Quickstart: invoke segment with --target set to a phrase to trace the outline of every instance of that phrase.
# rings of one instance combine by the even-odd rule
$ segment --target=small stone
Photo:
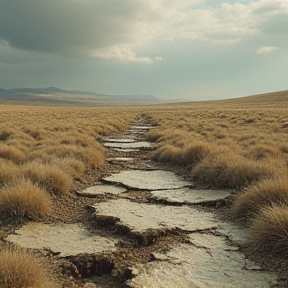
[[[97,288],[96,284],[92,283],[87,283],[82,287],[85,288]]]
[[[69,283],[63,285],[64,288],[78,288],[78,285],[73,282],[69,282]]]

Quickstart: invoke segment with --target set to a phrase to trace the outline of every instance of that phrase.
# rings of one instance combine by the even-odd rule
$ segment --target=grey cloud
[[[261,15],[261,16],[269,14],[276,12],[278,12],[282,10],[282,6],[280,2],[276,2],[274,3],[267,3],[262,5],[253,11],[254,14]]]
[[[0,39],[8,41],[11,46],[21,49],[48,52],[86,52],[92,49],[98,49],[106,46],[124,43],[131,40],[131,29],[133,29],[132,23],[139,21],[139,16],[143,11],[144,7],[137,4],[132,0],[111,0],[107,1],[101,0],[46,0],[42,1],[36,0],[27,0],[23,1],[13,0],[2,1],[0,12]]]
[[[263,32],[268,34],[279,35],[283,34],[283,37],[285,34],[285,38],[286,38],[288,26],[288,11],[284,12],[282,12],[274,15],[265,20],[262,25],[262,30]]]

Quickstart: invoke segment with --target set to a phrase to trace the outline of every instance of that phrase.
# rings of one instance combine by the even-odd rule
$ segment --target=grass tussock
[[[269,145],[261,144],[257,144],[251,148],[249,152],[249,156],[256,160],[259,160],[264,158],[271,157],[276,158],[281,157],[281,151],[278,149]]]
[[[52,166],[47,164],[43,164],[38,162],[32,162],[25,164],[22,171],[25,178],[30,179],[34,183],[45,189],[47,191],[53,194],[64,194],[68,193],[72,183],[72,177],[56,166]]]
[[[0,249],[0,287],[7,288],[42,288],[46,287],[45,282],[47,282],[47,274],[42,264],[34,255],[23,249],[17,248],[8,247]]]
[[[232,208],[232,212],[235,217],[240,220],[248,220],[254,217],[259,211],[265,207],[281,204],[284,204],[288,206],[288,181],[287,177],[278,177],[274,178],[269,178],[263,179],[257,182],[252,184],[246,189],[244,193],[237,197],[234,204]]]
[[[48,213],[51,207],[51,203],[50,198],[46,191],[31,182],[30,180],[23,179],[14,184],[15,185],[10,185],[0,190],[0,213],[1,217],[8,218],[26,218],[35,220],[40,218],[44,215]]]
[[[193,166],[200,161],[209,153],[210,149],[210,145],[206,143],[197,142],[185,147],[175,147],[174,145],[168,144],[164,145],[156,150],[153,155],[153,159],[160,162],[175,164],[182,165],[186,165]]]
[[[283,204],[275,205],[265,207],[256,215],[252,222],[252,224],[248,230],[249,240],[251,247],[257,252],[262,252],[275,254],[288,255],[288,206]]]
[[[192,176],[195,181],[214,187],[218,188],[239,189],[247,186],[251,183],[259,180],[262,178],[272,176],[274,175],[273,167],[270,166],[271,162],[257,162],[243,157],[228,149],[222,149],[206,157],[192,169]]]
[[[57,158],[52,158],[50,162],[49,161],[50,165],[58,167],[63,171],[68,174],[74,178],[78,178],[84,173],[85,169],[85,164],[80,160],[72,158],[65,158],[61,159]]]
[[[25,155],[24,153],[15,147],[11,147],[7,145],[3,144],[0,143],[0,158],[1,158],[5,159],[10,160],[16,163],[19,162],[24,159]]]
[[[15,178],[17,178],[20,173],[20,171],[19,166],[10,161],[6,160],[0,158],[0,188],[7,185],[12,182],[13,182]]]
[[[59,148],[60,147],[54,147],[47,150],[46,153],[49,155],[53,155],[53,156],[61,159],[62,158],[70,158],[77,159],[83,162],[87,168],[88,169],[96,169],[102,165],[104,164],[104,151],[103,147],[101,147],[99,143],[95,143],[94,146],[87,148],[81,147],[74,145],[65,145]]]

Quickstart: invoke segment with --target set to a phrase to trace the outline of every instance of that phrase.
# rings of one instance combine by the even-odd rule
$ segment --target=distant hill
[[[65,90],[53,87],[47,87],[45,88],[22,88],[6,89],[0,88],[0,103],[5,104],[47,105],[60,106],[116,106],[139,105],[147,105],[164,103],[162,101],[150,95],[111,95],[99,94],[87,91]]]
[[[254,106],[261,107],[271,108],[276,107],[288,108],[288,91],[286,90],[284,91],[272,92],[268,93],[253,95],[244,97],[217,101],[220,105],[222,103],[235,105],[236,108],[239,104],[241,106],[245,105],[248,107]]]

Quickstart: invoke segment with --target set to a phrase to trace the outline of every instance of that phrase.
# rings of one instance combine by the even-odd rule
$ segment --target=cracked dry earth
[[[265,270],[244,253],[246,231],[229,222],[220,219],[215,207],[220,207],[226,203],[231,195],[229,191],[195,189],[193,183],[168,170],[149,160],[151,152],[155,147],[150,143],[145,141],[145,133],[149,128],[146,119],[141,120],[122,135],[116,135],[109,139],[102,139],[102,143],[107,149],[107,165],[94,175],[89,175],[75,186],[75,192],[56,200],[54,212],[41,223],[18,223],[17,227],[6,224],[3,234],[6,242],[40,251],[56,274],[55,287],[63,287],[58,279],[72,276],[76,287],[82,287],[85,281],[96,284],[96,287],[108,288],[113,287],[202,287],[280,287],[279,274]],[[58,275],[60,266],[64,276]]]

